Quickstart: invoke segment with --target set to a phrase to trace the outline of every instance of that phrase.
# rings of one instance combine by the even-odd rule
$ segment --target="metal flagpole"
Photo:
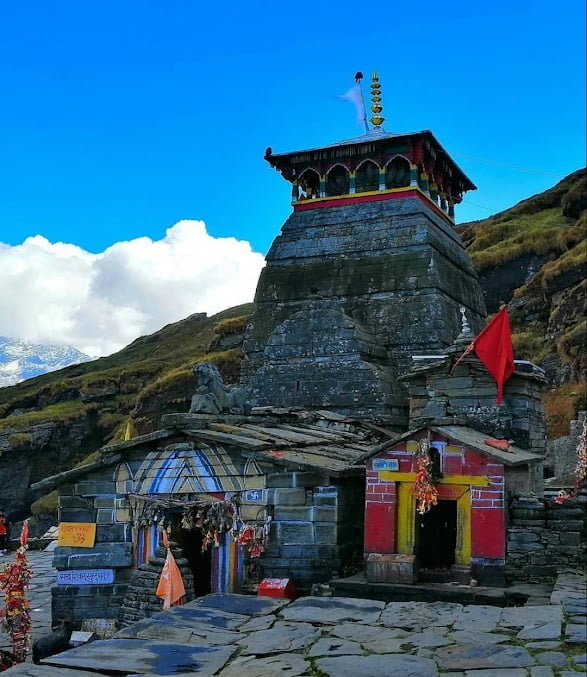
[[[369,133],[369,129],[367,119],[367,112],[362,89],[362,85],[363,73],[359,71],[355,75],[355,80],[359,87],[360,97],[361,95],[361,101],[363,109],[363,120],[365,128],[365,132]]]

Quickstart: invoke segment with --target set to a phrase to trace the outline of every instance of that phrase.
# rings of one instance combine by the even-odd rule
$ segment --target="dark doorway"
[[[202,596],[211,592],[211,548],[204,552],[201,551],[202,541],[202,535],[199,529],[190,530],[182,529],[180,518],[172,522],[171,539],[176,542],[183,552],[183,556],[187,559],[189,567],[193,575],[194,583],[194,588],[196,597]]]
[[[428,569],[449,569],[455,562],[456,537],[457,529],[457,506],[456,501],[440,500],[437,505],[432,507],[425,515],[417,515],[417,553],[421,568]]]

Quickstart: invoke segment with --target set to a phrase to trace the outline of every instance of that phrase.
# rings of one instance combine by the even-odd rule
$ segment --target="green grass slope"
[[[488,219],[462,225],[458,229],[478,271],[489,313],[495,312],[501,303],[507,303],[511,313],[515,358],[532,360],[545,368],[554,388],[545,398],[550,437],[567,434],[568,421],[576,414],[577,410],[586,406],[585,383],[587,372],[587,324],[586,320],[587,262],[587,169],[582,169],[568,176],[552,188]]]

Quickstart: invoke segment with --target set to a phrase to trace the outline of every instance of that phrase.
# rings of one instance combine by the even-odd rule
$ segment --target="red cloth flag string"
[[[473,343],[473,349],[479,358],[497,382],[498,391],[497,396],[497,404],[501,404],[503,400],[503,392],[504,384],[515,371],[513,350],[509,318],[507,307],[503,307],[475,339]]]
[[[174,604],[178,603],[185,594],[185,589],[181,573],[169,546],[167,535],[163,530],[163,543],[167,550],[167,554],[156,592],[157,596],[163,599],[163,609],[168,609]]]

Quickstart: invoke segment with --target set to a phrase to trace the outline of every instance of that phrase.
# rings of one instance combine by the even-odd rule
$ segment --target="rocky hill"
[[[91,358],[83,353],[69,346],[37,344],[22,340],[0,336],[0,387],[13,385],[30,378],[66,367],[73,364],[89,361]]]
[[[138,339],[117,354],[40,376],[11,387],[0,388],[0,506],[9,510],[14,520],[28,514],[32,496],[26,490],[31,483],[81,462],[104,444],[121,438],[129,429],[132,435],[156,430],[161,413],[187,411],[194,384],[190,368],[196,361],[210,360],[216,363],[228,383],[238,381],[243,333],[252,305],[235,307],[211,317],[199,313],[152,334]],[[586,238],[587,191],[585,169],[571,175],[551,189],[490,218],[458,227],[477,267],[490,314],[504,301],[511,308],[516,358],[534,360],[547,370],[554,387],[545,397],[550,438],[568,434],[568,424],[579,408],[585,408],[586,353],[585,349]],[[54,495],[39,498],[32,506],[38,520],[56,508]]]
[[[552,188],[521,202],[512,208],[483,220],[462,225],[458,229],[478,271],[489,314],[494,313],[502,302],[508,304],[511,314],[515,357],[532,360],[544,368],[553,387],[545,396],[550,438],[568,434],[568,424],[577,410],[586,406],[585,383],[587,376],[587,317],[586,313],[587,269],[587,169],[582,169],[568,176]]]

